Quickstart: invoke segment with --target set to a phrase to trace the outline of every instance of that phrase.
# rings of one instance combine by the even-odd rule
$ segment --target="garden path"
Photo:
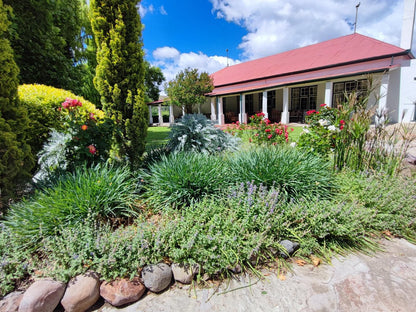
[[[117,309],[105,304],[91,311],[110,312],[147,312],[160,311],[171,312],[178,311],[183,312],[208,311],[247,312],[260,312],[265,311],[276,312],[343,311],[349,312],[360,311],[416,311],[416,246],[402,239],[381,240],[381,245],[384,250],[371,255],[367,255],[360,253],[351,254],[345,257],[333,258],[332,265],[322,264],[316,267],[312,265],[297,266],[295,263],[293,273],[288,273],[285,279],[278,277],[275,271],[263,271],[265,278],[259,281],[256,277],[245,275],[240,275],[236,278],[221,284],[219,288],[214,285],[210,288],[199,288],[195,290],[189,286],[180,287],[176,284],[166,291],[160,294],[149,293],[139,301],[127,307]]]

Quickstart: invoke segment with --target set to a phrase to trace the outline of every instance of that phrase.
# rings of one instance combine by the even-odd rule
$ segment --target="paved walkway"
[[[260,312],[264,311],[277,312],[343,311],[347,312],[362,311],[373,311],[382,312],[401,311],[405,312],[416,311],[416,246],[404,240],[395,239],[391,241],[382,241],[382,245],[385,251],[369,256],[362,254],[353,254],[333,260],[331,265],[322,265],[315,267],[311,265],[300,266],[294,265],[294,274],[288,274],[285,280],[281,280],[272,272],[263,272],[266,276],[264,280],[258,281],[255,277],[239,276],[228,283],[224,282],[219,289],[214,287],[207,289],[196,289],[196,297],[193,289],[188,286],[180,288],[176,285],[161,294],[149,293],[139,301],[134,304],[118,310],[106,304],[92,311],[113,312],[162,312],[220,311],[235,312]]]

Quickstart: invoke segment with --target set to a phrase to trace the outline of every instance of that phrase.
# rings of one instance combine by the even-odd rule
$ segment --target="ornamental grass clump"
[[[140,176],[143,180],[143,192],[142,196],[146,199],[147,204],[154,208],[158,209],[167,206],[182,207],[200,199],[207,195],[215,195],[220,196],[221,190],[228,187],[232,182],[228,173],[228,170],[222,157],[217,155],[213,155],[198,153],[184,153],[173,153],[168,156],[161,155],[161,161],[149,164],[149,169],[141,172]]]
[[[16,234],[29,242],[35,242],[42,236],[54,235],[62,226],[71,227],[90,215],[97,219],[104,220],[114,217],[128,217],[137,215],[137,211],[135,206],[137,182],[132,176],[131,171],[126,167],[116,167],[106,164],[99,164],[90,168],[83,166],[76,168],[74,172],[65,174],[58,179],[53,186],[37,191],[33,197],[22,201],[11,207],[4,224]]]
[[[334,177],[329,163],[321,158],[312,154],[303,152],[297,149],[286,146],[263,146],[239,152],[229,157],[227,165],[231,173],[232,178],[235,183],[251,181],[257,185],[261,184],[268,187],[274,187],[278,189],[285,195],[288,200],[295,200],[302,198],[313,196],[317,196],[321,198],[330,198],[335,186],[333,180]]]
[[[220,129],[215,127],[214,123],[201,114],[187,114],[180,119],[172,126],[167,146],[174,152],[198,152],[210,154],[213,154],[227,150],[237,150],[239,140],[229,134],[224,132]]]

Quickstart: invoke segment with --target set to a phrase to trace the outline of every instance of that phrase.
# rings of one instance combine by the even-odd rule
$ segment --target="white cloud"
[[[143,6],[140,2],[139,7],[139,13],[142,18],[148,13],[151,13],[151,15],[154,11],[154,7],[155,6],[151,5],[147,7]]]
[[[239,63],[239,61],[233,60],[223,56],[208,56],[200,52],[198,53],[193,52],[187,53],[180,53],[177,49],[170,47],[162,47],[155,50],[152,55],[154,59],[152,65],[160,67],[165,77],[167,82],[175,78],[178,73],[186,68],[197,68],[201,72],[206,72],[211,74],[227,66],[227,60],[229,65],[233,65]]]
[[[162,60],[167,59],[175,59],[179,57],[180,53],[178,50],[172,47],[166,47],[168,46],[164,47],[158,48],[152,52],[153,56],[156,59]]]
[[[294,0],[290,1],[282,0],[212,0],[213,10],[217,17],[237,24],[247,29],[248,33],[243,37],[239,47],[242,51],[243,59],[253,59],[327,40],[352,33],[355,17],[357,0]],[[399,46],[401,25],[403,10],[403,0],[362,0],[358,13],[357,32]]]
[[[163,5],[159,8],[160,13],[163,15],[168,15],[168,14]]]

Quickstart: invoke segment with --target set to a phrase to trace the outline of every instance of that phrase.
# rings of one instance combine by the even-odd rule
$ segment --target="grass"
[[[146,140],[146,148],[148,149],[152,147],[155,147],[165,145],[168,141],[170,131],[170,127],[164,127],[161,126],[157,127],[150,127],[148,128],[148,132]]]

